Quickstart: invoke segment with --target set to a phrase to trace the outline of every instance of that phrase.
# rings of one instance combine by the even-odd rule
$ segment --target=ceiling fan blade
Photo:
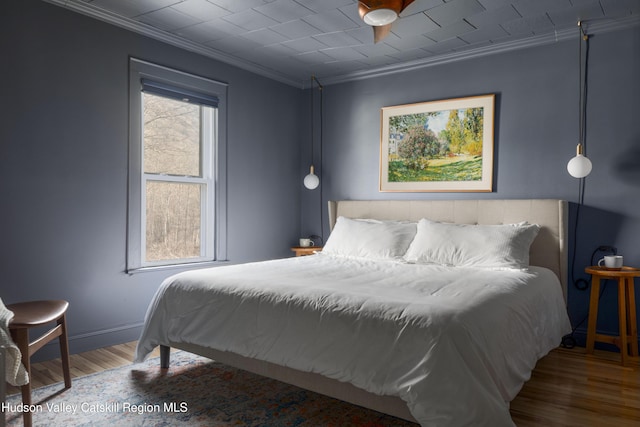
[[[416,0],[404,0],[401,8],[399,14],[400,15],[405,11],[407,7],[415,1]],[[409,14],[411,14],[410,12]]]
[[[380,26],[373,26],[374,38],[374,43],[377,43],[386,37],[387,37],[391,30],[392,26],[392,24],[386,24],[388,25]]]

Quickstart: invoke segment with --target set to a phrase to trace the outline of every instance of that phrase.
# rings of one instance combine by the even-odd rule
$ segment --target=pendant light
[[[314,154],[314,86],[314,82],[316,83],[320,92],[320,143],[322,147],[323,107],[322,91],[323,87],[317,79],[312,74],[311,79],[311,162],[309,174],[305,176],[303,183],[307,189],[312,190],[318,187],[320,183],[319,177],[315,174],[315,170],[313,162]]]
[[[570,175],[576,178],[584,178],[589,175],[592,169],[592,162],[585,156],[584,152],[586,148],[586,116],[587,94],[587,76],[588,64],[589,42],[589,37],[583,30],[581,21],[578,21],[579,33],[579,69],[580,73],[579,118],[579,142],[576,149],[576,156],[571,159],[567,165],[567,169]],[[582,70],[582,41],[584,40],[586,47],[584,66],[584,73]]]

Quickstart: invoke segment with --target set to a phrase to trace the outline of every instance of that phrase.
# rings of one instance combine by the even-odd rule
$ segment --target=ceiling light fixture
[[[368,25],[375,26],[381,26],[390,24],[395,21],[398,17],[397,12],[391,9],[386,8],[377,9],[368,11],[362,18],[364,22]]]
[[[584,178],[589,175],[592,169],[592,162],[585,156],[586,148],[586,117],[587,95],[587,76],[589,48],[589,38],[582,28],[582,22],[578,20],[579,34],[579,71],[580,75],[579,116],[579,141],[576,150],[576,156],[571,159],[567,165],[568,174],[576,178]],[[582,65],[582,41],[585,41],[585,47],[584,73]]]
[[[374,42],[376,43],[388,35],[391,30],[391,24],[396,21],[400,13],[410,4],[415,0],[360,0],[358,3],[358,11],[361,18],[366,24],[373,27],[374,35]]]
[[[310,190],[312,190],[318,187],[320,183],[319,177],[315,174],[315,170],[313,162],[314,154],[314,120],[315,122],[314,113],[314,82],[316,83],[320,92],[320,145],[322,148],[323,128],[323,100],[322,93],[323,87],[315,76],[311,75],[311,119],[310,117],[311,124],[311,159],[310,172],[305,177],[303,182],[305,187]]]

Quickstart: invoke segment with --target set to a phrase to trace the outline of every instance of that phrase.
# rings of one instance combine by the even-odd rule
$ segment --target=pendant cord
[[[311,97],[310,95],[311,103],[311,151],[310,155],[311,161],[310,163],[312,167],[313,166],[314,150],[314,95],[313,91],[314,81],[315,78],[312,74],[311,79],[311,87],[310,85],[311,93]]]
[[[583,153],[586,157],[586,117],[587,113],[588,77],[589,45],[589,37],[585,32],[582,26],[582,22],[578,20],[579,31],[579,84],[579,110],[580,114],[579,121],[579,142],[583,147]],[[583,52],[582,41],[585,41],[584,56],[584,63],[583,60]]]

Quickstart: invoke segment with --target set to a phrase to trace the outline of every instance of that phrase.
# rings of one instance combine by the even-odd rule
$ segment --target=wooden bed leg
[[[168,369],[170,364],[170,346],[160,345],[160,365],[162,369]]]

